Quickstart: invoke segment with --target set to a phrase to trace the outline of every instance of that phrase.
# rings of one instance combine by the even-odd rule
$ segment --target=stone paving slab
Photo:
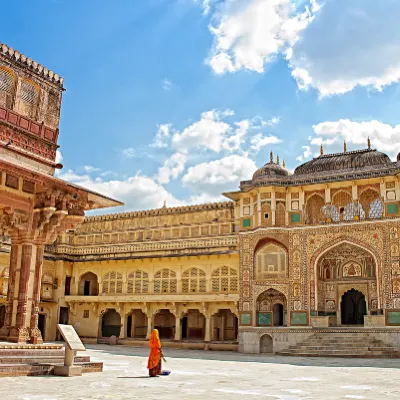
[[[337,399],[400,400],[400,361],[393,359],[292,358],[263,355],[246,355],[230,352],[209,352],[190,350],[164,349],[167,362],[162,368],[173,371],[169,377],[148,378],[146,367],[148,349],[123,346],[87,345],[87,351],[83,354],[91,356],[93,361],[104,361],[104,372],[68,378],[50,376],[42,377],[30,377],[0,378],[1,400],[83,400],[156,399],[160,400],[193,399],[205,400],[218,399],[230,400],[259,399],[300,400],[310,399],[323,400]]]

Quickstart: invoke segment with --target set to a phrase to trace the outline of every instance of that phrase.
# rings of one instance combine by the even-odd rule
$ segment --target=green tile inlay
[[[300,213],[292,213],[290,216],[290,221],[293,223],[299,223],[301,222],[301,218]]]
[[[398,214],[398,204],[388,204],[387,209],[388,215]]]

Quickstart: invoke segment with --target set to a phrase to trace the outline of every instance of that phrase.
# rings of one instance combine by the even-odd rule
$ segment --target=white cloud
[[[301,162],[311,157],[312,153],[311,147],[307,145],[303,146],[302,147],[303,151],[302,155],[299,156],[295,159]]]
[[[136,150],[133,148],[125,148],[127,149],[123,149],[122,152],[123,155],[128,158],[132,158],[136,157]]]
[[[62,163],[63,159],[63,157],[61,151],[57,150],[56,151],[56,159],[55,161],[57,164]]]
[[[170,124],[159,124],[158,127],[156,135],[153,140],[152,144],[149,146],[156,148],[164,148],[168,147],[168,143],[171,135],[171,129],[172,125]]]
[[[263,134],[259,133],[251,138],[250,142],[251,144],[250,149],[253,151],[258,152],[261,148],[270,144],[276,144],[281,142],[281,140],[277,137],[272,135],[264,136]]]
[[[357,122],[346,119],[342,119],[337,121],[326,121],[313,126],[314,131],[318,138],[322,138],[326,144],[334,144],[340,138],[346,141],[348,145],[354,145],[354,148],[363,149],[367,147],[368,136],[372,142],[372,147],[384,152],[394,158],[400,150],[400,125],[393,126],[376,120]],[[329,139],[332,142],[328,143]]]
[[[159,168],[157,181],[161,184],[165,184],[169,183],[171,179],[177,179],[183,172],[185,168],[185,165],[187,161],[187,155],[182,153],[174,153],[170,158],[166,160],[163,166]]]
[[[85,166],[84,167],[85,172],[90,173],[94,172],[98,172],[102,170],[101,169],[93,166],[87,165]]]
[[[216,73],[234,72],[241,69],[246,69],[262,73],[266,64],[272,60],[278,53],[287,51],[288,47],[297,41],[300,33],[312,20],[316,7],[312,7],[312,12],[308,8],[303,12],[296,14],[295,7],[291,0],[225,0],[218,10],[214,14],[214,25],[210,27],[215,41],[208,62]]]
[[[124,210],[136,210],[158,208],[163,206],[165,200],[169,206],[177,206],[182,203],[178,200],[161,185],[156,182],[151,178],[138,175],[130,177],[125,180],[105,180],[101,177],[93,178],[87,175],[81,175],[75,174],[71,169],[65,173],[59,175],[60,178],[80,185],[97,192],[124,202],[125,203]]]
[[[313,87],[319,91],[321,96],[337,95],[351,91],[357,86],[373,88],[379,90],[392,83],[400,81],[400,30],[397,25],[400,18],[400,2],[395,0],[365,0],[356,2],[347,0],[338,0],[334,1],[326,1],[311,24],[303,31],[301,40],[294,44],[290,60],[290,65],[293,70],[292,74],[301,89]]]
[[[215,110],[201,113],[201,119],[183,130],[182,132],[176,132],[172,138],[172,143],[173,147],[180,150],[184,150],[200,148],[206,149],[218,153],[224,150],[230,151],[238,149],[238,143],[246,132],[246,127],[244,123],[238,123],[236,131],[226,122],[222,119],[234,115],[234,111],[226,110],[222,112]]]
[[[167,79],[164,79],[163,82],[163,86],[162,84],[163,90],[167,91],[171,90],[171,89],[173,85],[171,81]]]
[[[182,179],[183,185],[197,192],[203,193],[199,196],[206,196],[219,197],[221,192],[236,189],[240,181],[250,179],[257,168],[253,160],[243,156],[235,155],[231,155],[221,159],[209,162],[199,164],[189,168],[187,172]]]

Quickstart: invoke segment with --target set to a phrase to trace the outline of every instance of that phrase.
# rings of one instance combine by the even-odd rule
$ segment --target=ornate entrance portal
[[[365,295],[361,292],[355,289],[351,289],[345,293],[342,297],[341,306],[341,319],[342,325],[363,325],[364,321],[364,317],[367,313]]]
[[[336,319],[337,325],[362,325],[364,322],[364,316],[371,312],[377,312],[379,308],[379,297],[377,279],[377,267],[373,255],[363,247],[347,242],[342,242],[324,253],[318,261],[317,268],[317,299],[318,315],[328,316]]]

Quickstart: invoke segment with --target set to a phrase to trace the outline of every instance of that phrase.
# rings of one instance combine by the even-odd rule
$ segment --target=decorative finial
[[[344,151],[346,154],[347,150],[347,145],[345,140],[344,142]]]
[[[271,150],[270,155],[270,162],[273,163],[273,153]]]
[[[277,155],[276,162],[277,165],[280,165],[280,162],[279,155]]]
[[[283,161],[283,165],[282,163],[283,168],[286,168],[286,164],[284,159]]]
[[[166,200],[164,200],[163,208],[166,208]]]
[[[368,145],[368,150],[372,149],[371,148],[371,144],[370,137],[368,137],[368,143],[367,141]]]
[[[323,145],[321,142],[320,149],[320,155],[323,155],[324,153]]]

